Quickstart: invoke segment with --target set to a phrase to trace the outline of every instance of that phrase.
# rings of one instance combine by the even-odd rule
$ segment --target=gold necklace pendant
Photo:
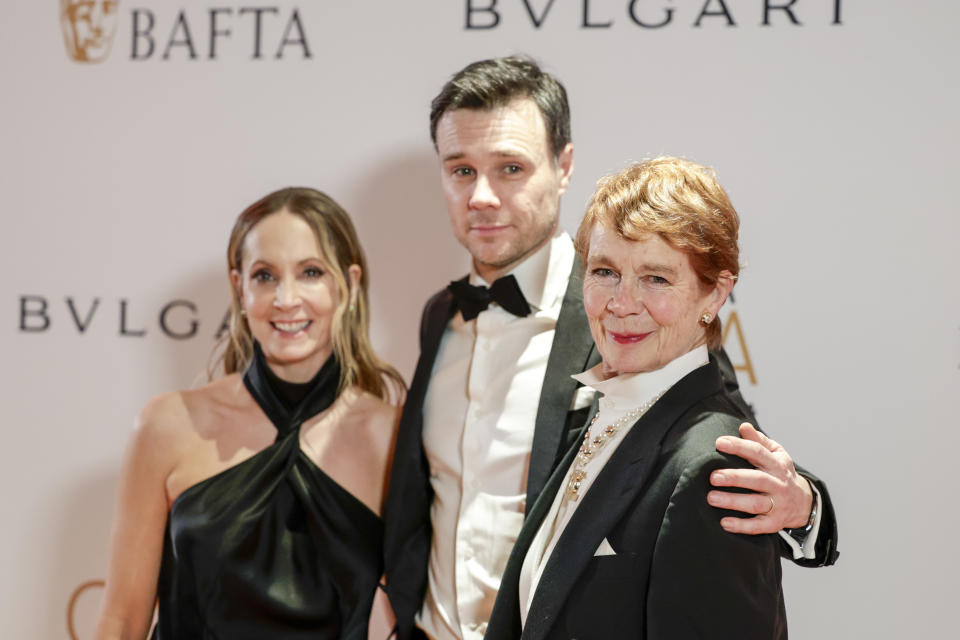
[[[565,493],[568,501],[574,502],[578,501],[583,480],[588,476],[585,468],[595,453],[614,437],[621,428],[638,420],[665,392],[665,389],[643,404],[631,410],[612,423],[608,425],[597,435],[591,436],[594,427],[599,417],[599,412],[594,417],[584,433],[584,438],[574,462]]]

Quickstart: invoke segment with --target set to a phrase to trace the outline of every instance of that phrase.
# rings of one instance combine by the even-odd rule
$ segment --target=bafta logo
[[[67,606],[67,628],[70,640],[78,640],[93,637],[96,612],[98,601],[87,602],[82,606],[78,606],[78,602],[87,591],[101,589],[105,586],[105,581],[101,579],[85,581],[77,586],[72,593]],[[78,626],[85,632],[81,635],[77,629],[77,622],[82,623]]]
[[[119,0],[60,0],[60,20],[67,53],[74,61],[92,63],[101,62],[108,57],[117,27],[117,13]]]

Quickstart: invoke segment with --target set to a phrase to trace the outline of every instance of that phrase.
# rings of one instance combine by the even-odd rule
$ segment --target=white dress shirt
[[[706,346],[700,346],[672,361],[660,369],[645,373],[621,375],[605,380],[600,377],[601,364],[573,378],[603,394],[599,402],[599,412],[590,427],[591,437],[642,405],[656,399],[686,375],[707,363],[709,358]],[[637,416],[607,439],[606,443],[592,454],[582,469],[587,473],[580,483],[577,501],[567,499],[567,486],[576,461],[567,472],[567,481],[562,485],[526,554],[519,578],[519,594],[521,622],[525,626],[527,614],[542,573],[562,533],[602,469],[640,416]]]
[[[434,498],[430,512],[433,530],[426,597],[417,622],[430,638],[446,640],[482,639],[507,560],[523,522],[528,468],[539,399],[557,322],[574,260],[572,239],[561,232],[512,271],[533,312],[521,319],[494,304],[467,323],[458,312],[448,325],[442,338],[423,407],[423,443],[430,469]],[[472,272],[470,284],[491,285]]]

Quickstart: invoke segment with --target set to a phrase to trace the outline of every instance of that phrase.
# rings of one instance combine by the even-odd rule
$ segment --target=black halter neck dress
[[[382,571],[381,552],[384,525],[378,516],[315,465],[299,447],[300,423],[329,407],[335,399],[340,366],[332,355],[311,383],[298,388],[273,377],[257,344],[254,359],[244,376],[244,384],[278,430],[276,442],[254,456],[185,490],[175,501],[169,514],[158,586],[159,612],[153,640],[234,640],[365,639],[373,594]]]

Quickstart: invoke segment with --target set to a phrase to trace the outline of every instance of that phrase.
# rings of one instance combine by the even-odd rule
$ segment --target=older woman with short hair
[[[678,158],[659,158],[633,165],[600,181],[577,235],[577,248],[584,265],[584,305],[603,362],[576,378],[602,395],[598,412],[586,430],[581,446],[568,454],[533,507],[510,558],[487,633],[488,638],[668,639],[691,638],[787,638],[777,539],[773,535],[741,536],[725,532],[718,522],[725,514],[704,502],[712,470],[745,464],[743,460],[716,452],[716,437],[735,434],[746,415],[725,396],[720,371],[707,349],[718,346],[721,332],[718,314],[739,273],[738,216],[711,170]]]

